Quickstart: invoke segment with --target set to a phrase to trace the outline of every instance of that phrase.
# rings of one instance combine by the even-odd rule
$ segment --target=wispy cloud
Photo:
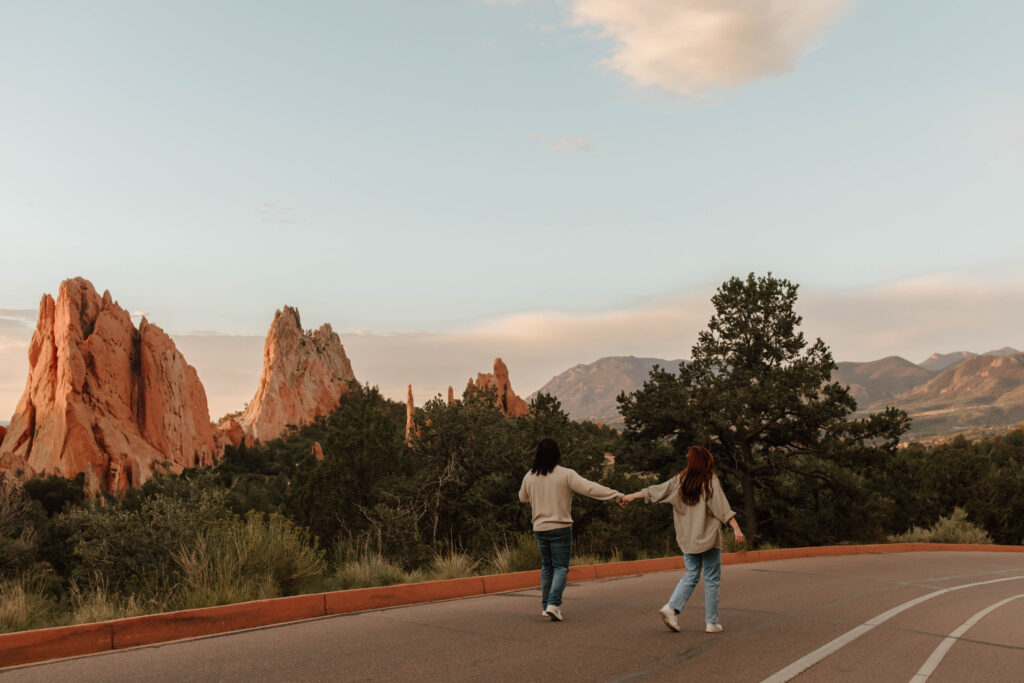
[[[550,150],[557,152],[586,152],[592,149],[591,142],[587,136],[581,135],[570,137],[560,137],[552,139],[543,136],[538,133],[533,133],[531,136],[534,140],[542,144]]]
[[[299,216],[296,207],[284,206],[270,201],[262,200],[258,200],[253,202],[262,222],[275,225],[291,225],[304,224],[306,221]]]
[[[570,15],[572,24],[582,27],[594,27],[597,37],[611,39],[614,53],[602,63],[642,87],[654,87],[686,96],[695,96],[709,91],[750,82],[792,70],[799,59],[815,46],[837,19],[846,4],[845,0],[571,0]]]

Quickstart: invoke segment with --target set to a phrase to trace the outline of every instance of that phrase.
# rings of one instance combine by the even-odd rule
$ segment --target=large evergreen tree
[[[909,423],[903,411],[890,410],[859,421],[848,419],[857,406],[848,389],[830,380],[836,366],[828,348],[819,338],[809,345],[799,328],[802,318],[794,311],[798,286],[786,280],[751,274],[745,279],[734,277],[723,284],[712,298],[715,312],[692,350],[692,360],[679,365],[678,374],[656,367],[639,391],[618,397],[629,437],[647,441],[672,440],[677,455],[673,462],[651,462],[652,469],[679,469],[679,456],[691,444],[707,444],[715,455],[719,473],[729,488],[742,489],[742,520],[749,534],[755,537],[762,531],[762,499],[779,490],[785,477],[804,477],[806,485],[844,485],[820,460],[841,456],[848,462],[850,455],[880,446],[893,448]]]

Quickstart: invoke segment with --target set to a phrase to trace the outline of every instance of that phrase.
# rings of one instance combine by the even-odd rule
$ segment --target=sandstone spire
[[[514,393],[511,387],[507,365],[500,358],[495,358],[493,368],[493,373],[478,373],[475,383],[471,378],[467,386],[467,390],[496,388],[498,404],[504,415],[511,417],[519,417],[529,414],[530,408],[526,401]]]
[[[452,386],[448,386],[448,404],[450,405],[454,403],[455,401],[454,395],[454,391]]]
[[[298,310],[286,306],[276,312],[265,342],[263,368],[256,393],[239,420],[246,433],[253,438],[267,441],[279,437],[288,425],[306,424],[333,411],[342,395],[352,390],[357,383],[351,365],[338,336],[327,323],[315,331],[303,331]]]
[[[170,338],[159,328],[143,318],[137,330],[129,314],[114,301],[108,291],[99,296],[91,283],[81,277],[62,282],[56,301],[48,294],[41,299],[38,323],[29,348],[29,377],[7,433],[0,447],[0,469],[73,477],[85,472],[89,490],[123,491],[146,480],[166,461],[171,471],[180,472],[184,467],[213,464],[215,449],[205,392],[194,368],[187,363]]]
[[[406,412],[405,443],[410,443],[410,437],[413,426],[414,402],[412,390],[412,386],[408,385],[407,393]]]

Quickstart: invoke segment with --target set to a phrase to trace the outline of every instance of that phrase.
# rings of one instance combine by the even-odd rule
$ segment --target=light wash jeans
[[[721,569],[721,551],[715,547],[702,553],[696,554],[684,554],[684,560],[686,572],[673,592],[668,604],[680,612],[699,582],[702,568],[704,577],[706,623],[717,623],[719,618],[718,610],[720,591]]]
[[[549,605],[560,606],[562,602],[562,594],[565,588],[572,550],[573,538],[571,526],[547,531],[535,532],[542,560],[541,576],[542,608],[546,610]]]

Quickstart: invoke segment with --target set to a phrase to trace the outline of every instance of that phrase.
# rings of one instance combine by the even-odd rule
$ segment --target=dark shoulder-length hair
[[[680,488],[680,497],[684,505],[696,505],[703,499],[711,498],[712,490],[712,481],[715,475],[714,468],[714,459],[710,451],[702,446],[691,446],[687,452],[687,467],[679,474]]]
[[[544,438],[538,444],[533,464],[531,470],[532,473],[543,476],[551,472],[560,462],[561,454],[557,444],[552,438]]]

